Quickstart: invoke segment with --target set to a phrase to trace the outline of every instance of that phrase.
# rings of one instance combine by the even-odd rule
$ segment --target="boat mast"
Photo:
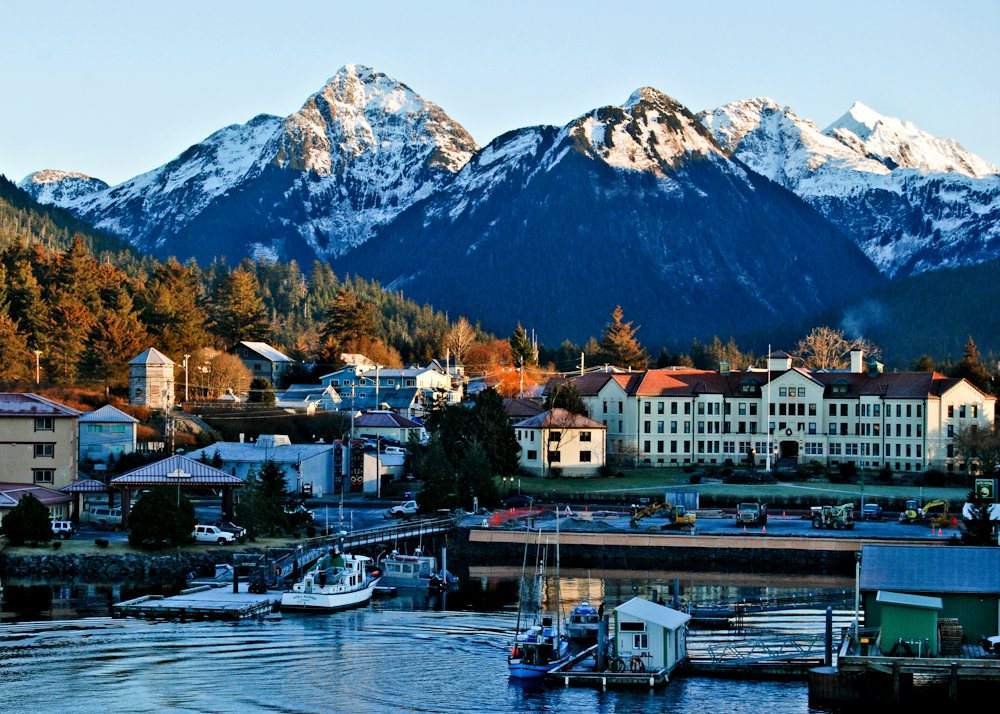
[[[526,568],[526,562],[528,550],[529,540],[526,536],[525,541],[520,582],[519,583],[519,597],[516,628],[515,633],[515,646],[520,632],[520,628],[523,602],[524,592],[524,587]]]
[[[560,519],[559,508],[557,504],[556,511],[556,542],[555,546],[556,558],[556,655],[558,658],[559,648],[559,639],[561,632],[561,602],[560,569],[560,552],[559,531]]]

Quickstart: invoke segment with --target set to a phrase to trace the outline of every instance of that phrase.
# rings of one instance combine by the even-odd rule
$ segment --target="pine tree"
[[[68,385],[74,384],[77,380],[87,346],[87,339],[96,318],[89,308],[74,296],[65,292],[59,292],[49,313],[49,329],[53,336],[44,355],[48,374],[55,383]]]
[[[325,324],[321,336],[321,352],[324,360],[332,363],[339,361],[339,355],[347,346],[363,337],[374,337],[374,312],[370,303],[361,300],[355,291],[342,286],[329,307]]]
[[[87,372],[94,378],[122,383],[127,379],[128,361],[144,348],[148,341],[148,336],[127,290],[121,287],[117,291],[112,304],[104,311],[91,332],[86,360]]]
[[[955,376],[965,378],[979,388],[985,391],[990,391],[991,375],[982,360],[978,347],[970,335],[966,343],[963,358],[956,367]]]
[[[17,381],[28,378],[31,374],[30,361],[30,352],[26,336],[19,330],[16,322],[4,311],[0,310],[0,381]]]
[[[260,287],[256,277],[251,271],[239,268],[232,271],[224,281],[221,289],[216,292],[213,301],[213,315],[216,332],[228,347],[232,347],[244,340],[259,340],[267,338],[269,322],[266,309],[260,295]]]
[[[201,292],[200,280],[193,267],[181,265],[176,259],[171,258],[155,267],[146,289],[140,296],[141,317],[151,335],[155,338],[158,349],[168,354],[179,355],[191,353],[212,343],[212,339],[206,330],[206,315],[200,304]]]
[[[19,256],[14,259],[8,274],[9,280],[6,291],[8,311],[11,318],[17,322],[33,348],[44,350],[47,344],[48,307],[42,297],[41,287],[33,272],[30,262],[23,256]]]
[[[605,361],[612,365],[637,369],[645,369],[648,365],[649,357],[645,350],[637,340],[636,335],[638,328],[634,328],[632,322],[625,322],[623,309],[617,305],[612,313],[611,321],[607,326],[600,344],[601,353]]]
[[[515,365],[531,366],[537,364],[537,355],[525,328],[519,322],[509,339]]]

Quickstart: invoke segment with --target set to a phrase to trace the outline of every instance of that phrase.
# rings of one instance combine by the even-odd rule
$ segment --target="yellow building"
[[[520,447],[519,462],[522,468],[537,475],[552,475],[553,471],[566,476],[595,476],[605,463],[605,426],[585,416],[572,413],[564,409],[555,408],[514,424],[515,436]]]
[[[76,478],[78,460],[78,419],[80,412],[35,394],[27,393],[0,393],[0,483],[7,484],[34,485],[55,489],[65,487]]]

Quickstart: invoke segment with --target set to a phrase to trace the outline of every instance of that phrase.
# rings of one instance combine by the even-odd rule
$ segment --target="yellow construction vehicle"
[[[827,505],[811,507],[813,529],[854,529],[854,503],[846,503],[838,506]]]
[[[630,523],[632,528],[638,528],[640,521],[646,518],[662,514],[666,518],[666,522],[662,529],[681,528],[694,528],[697,516],[691,512],[687,512],[685,506],[655,502],[643,507],[637,507],[633,512]]]
[[[944,527],[950,524],[950,518],[947,501],[939,499],[929,501],[919,507],[917,499],[907,499],[904,509],[899,515],[899,522],[906,524],[928,523],[935,527]]]

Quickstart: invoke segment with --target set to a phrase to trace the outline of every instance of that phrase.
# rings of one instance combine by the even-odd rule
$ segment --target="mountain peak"
[[[32,172],[19,182],[18,187],[30,194],[39,203],[48,204],[64,205],[107,188],[108,184],[101,180],[80,172],[51,169],[46,169]]]
[[[880,160],[893,167],[908,168],[930,173],[959,173],[975,178],[980,178],[1000,172],[998,168],[965,148],[953,139],[938,137],[922,130],[912,122],[881,114],[860,101],[855,101],[845,113],[824,130],[825,134]]]

